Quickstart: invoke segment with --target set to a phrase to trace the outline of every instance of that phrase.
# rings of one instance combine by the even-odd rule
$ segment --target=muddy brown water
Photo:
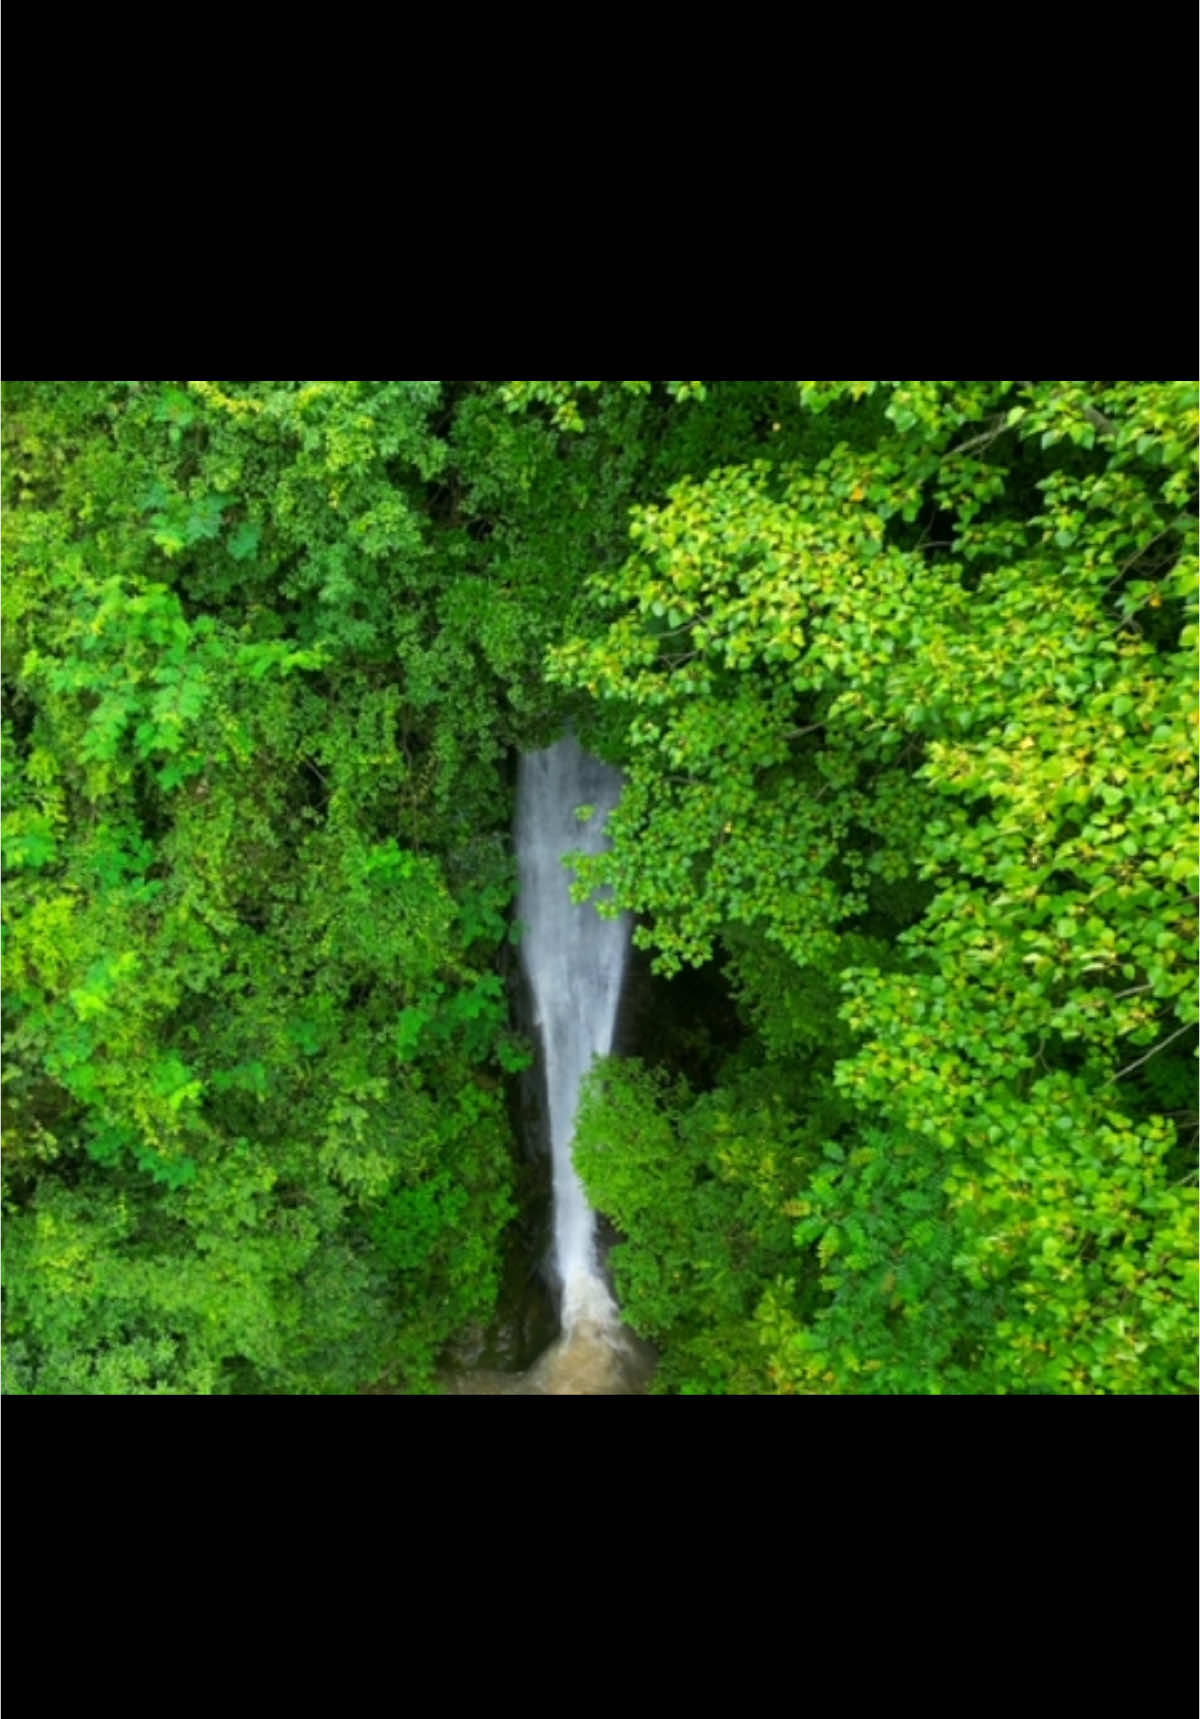
[[[509,1373],[492,1369],[463,1368],[450,1373],[445,1380],[446,1394],[483,1395],[644,1395],[655,1367],[654,1351],[626,1330],[581,1322],[556,1340],[526,1371]]]

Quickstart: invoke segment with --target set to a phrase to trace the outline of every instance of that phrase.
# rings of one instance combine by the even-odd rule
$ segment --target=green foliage
[[[447,458],[430,425],[439,383],[11,384],[6,401],[5,808],[6,1389],[352,1391],[382,1375],[424,1389],[445,1338],[490,1310],[496,1292],[501,1231],[511,1214],[511,1145],[499,1074],[520,1063],[494,967],[512,886],[498,701],[464,638],[439,624],[454,578],[431,544],[425,491]],[[421,1243],[396,1252],[395,1217],[407,1210]]]
[[[804,1066],[818,1017],[780,1022],[778,965],[837,981],[854,1041],[829,1075],[851,1112],[795,1206],[794,1252],[758,1302],[765,1373],[779,1391],[1172,1391],[1195,1388],[1194,1173],[1152,1084],[1186,1056],[1194,1095],[1196,920],[1196,659],[1195,389],[1191,384],[801,383],[810,411],[882,397],[884,425],[870,446],[842,442],[819,460],[757,459],[674,485],[666,502],[634,510],[631,556],[590,580],[595,620],[552,653],[552,677],[612,707],[630,784],[610,824],[615,849],[580,864],[579,895],[609,884],[666,973],[738,948],[748,1012],[766,1028],[765,1055]],[[644,1204],[680,1197],[655,1160],[637,1170]],[[625,1225],[629,1194],[592,1163],[593,1188]],[[887,957],[864,959],[857,936],[883,933]]]
[[[430,1390],[444,1343],[494,1306],[515,1178],[504,1082],[530,1055],[510,1024],[500,968],[511,930],[510,756],[573,721],[587,743],[627,771],[611,852],[580,860],[579,895],[609,886],[663,975],[719,961],[745,1032],[696,1071],[615,1061],[596,1073],[580,1121],[578,1161],[595,1199],[621,1230],[613,1266],[626,1317],[661,1349],[660,1389],[682,1392],[1180,1392],[1196,1390],[1196,385],[1176,382],[101,382],[5,383],[3,679],[5,1389],[31,1393]]]
[[[823,1097],[810,1082],[800,1089],[765,1068],[739,1070],[710,1093],[695,1095],[685,1083],[631,1061],[610,1064],[593,1079],[580,1115],[575,1159],[594,1196],[627,1238],[613,1249],[612,1262],[624,1318],[664,1349],[655,1389],[724,1394],[761,1390],[764,1372],[755,1312],[764,1285],[788,1267],[792,1254],[792,1206],[819,1161],[820,1132],[841,1110],[836,1097]]]

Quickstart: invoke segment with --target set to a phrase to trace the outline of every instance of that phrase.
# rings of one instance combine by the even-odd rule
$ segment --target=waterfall
[[[561,1321],[565,1338],[578,1329],[617,1334],[620,1320],[597,1259],[594,1215],[572,1161],[572,1145],[581,1085],[595,1057],[610,1052],[632,929],[629,915],[603,919],[591,903],[577,905],[569,899],[572,876],[561,860],[568,851],[598,852],[606,846],[605,823],[621,792],[620,773],[585,753],[570,732],[553,747],[522,757],[519,764],[516,824],[522,961],[531,988],[535,1022],[542,1043],[553,1173],[554,1265],[561,1292]],[[575,815],[580,807],[592,808],[586,819]]]

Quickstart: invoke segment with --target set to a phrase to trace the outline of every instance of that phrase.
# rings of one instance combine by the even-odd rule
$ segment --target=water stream
[[[575,904],[569,895],[574,875],[562,862],[569,851],[596,853],[607,845],[606,822],[621,793],[621,773],[586,753],[570,732],[550,748],[523,756],[519,762],[515,834],[519,888],[517,912],[521,927],[521,960],[529,985],[544,1082],[552,1170],[553,1234],[552,1270],[558,1297],[561,1334],[524,1374],[473,1371],[457,1375],[450,1388],[460,1394],[633,1394],[643,1390],[654,1361],[651,1351],[624,1328],[598,1252],[596,1216],[573,1164],[572,1147],[582,1083],[595,1058],[611,1052],[631,939],[631,917],[602,918],[592,903]]]
[[[553,1174],[554,1266],[564,1336],[581,1325],[618,1328],[619,1317],[596,1253],[596,1219],[574,1167],[571,1150],[581,1085],[595,1057],[610,1052],[630,944],[631,918],[603,919],[591,903],[575,904],[569,896],[573,875],[562,862],[571,849],[594,853],[606,845],[605,824],[621,793],[620,772],[585,753],[571,733],[548,749],[523,756],[519,765],[515,838],[519,872],[518,917],[522,926],[521,957],[531,990],[535,1025],[542,1048]]]

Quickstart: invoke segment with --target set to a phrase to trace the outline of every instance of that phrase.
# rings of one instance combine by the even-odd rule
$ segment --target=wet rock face
[[[553,1339],[559,1327],[554,1303],[541,1272],[531,1267],[527,1242],[519,1236],[511,1250],[496,1314],[489,1326],[474,1326],[450,1347],[444,1359],[449,1373],[455,1377],[470,1372],[512,1377],[529,1367]]]
[[[650,952],[635,947],[631,952],[619,1009],[613,1049],[620,1056],[637,1056],[647,1063],[685,1076],[695,1091],[709,1090],[723,1061],[745,1040],[746,1032],[722,961],[715,959],[698,969],[687,968],[669,978],[653,974]]]

